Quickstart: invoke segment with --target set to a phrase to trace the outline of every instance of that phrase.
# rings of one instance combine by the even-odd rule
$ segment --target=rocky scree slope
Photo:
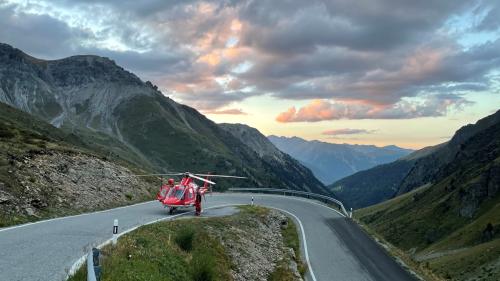
[[[5,44],[0,44],[0,101],[40,117],[54,125],[74,134],[84,142],[93,144],[103,150],[141,166],[149,166],[158,171],[174,171],[215,172],[246,176],[250,179],[244,182],[229,179],[217,182],[216,189],[224,189],[230,186],[285,187],[294,185],[302,190],[320,191],[315,186],[311,186],[306,178],[296,177],[294,182],[277,180],[276,170],[249,147],[192,108],[177,103],[165,96],[150,82],[142,82],[138,77],[115,64],[111,59],[94,56],[77,56],[51,61],[37,59]],[[286,172],[285,166],[277,169],[286,175],[283,179],[294,177]]]
[[[339,179],[343,178],[359,171],[368,169],[375,166],[393,161],[409,154],[412,150],[400,148],[396,146],[377,147],[372,145],[361,145],[335,144],[318,141],[309,141],[296,137],[280,137],[271,135],[268,138],[278,149],[290,155],[309,168],[320,181],[325,184],[330,184]]]
[[[379,205],[360,210],[357,215],[360,220],[374,230],[392,244],[407,252],[415,261],[444,278],[455,280],[472,280],[476,278],[483,280],[499,280],[500,272],[498,265],[500,253],[500,126],[498,112],[479,121],[474,125],[469,125],[459,130],[450,143],[450,147],[442,148],[435,153],[449,157],[441,159],[432,154],[428,156],[442,164],[438,166],[427,166],[434,169],[433,177],[425,179],[427,184]],[[422,163],[428,164],[429,159],[421,158]],[[453,151],[453,155],[448,154]]]
[[[296,256],[294,249],[285,245],[282,233],[282,229],[288,227],[288,220],[286,216],[276,210],[258,209],[252,217],[245,213],[239,217],[225,220],[224,227],[213,227],[208,224],[205,228],[209,234],[219,240],[233,263],[231,273],[235,281],[256,280],[263,281],[270,280],[270,276],[279,268],[283,268],[287,275],[285,280],[303,280],[299,270],[297,262],[302,263],[300,257]]]
[[[44,218],[72,214],[123,205],[150,199],[157,189],[157,183],[154,178],[147,181],[142,178],[131,177],[132,174],[146,172],[125,161],[111,160],[105,155],[100,154],[80,141],[76,136],[56,128],[42,120],[4,104],[0,103],[0,227]]]
[[[243,124],[230,124],[224,123],[219,125],[220,127],[229,132],[244,143],[254,151],[269,164],[269,169],[273,170],[278,177],[276,180],[284,182],[289,182],[287,188],[299,190],[305,189],[309,191],[320,192],[324,194],[329,194],[321,182],[314,176],[310,170],[287,154],[280,151],[262,134],[256,129]],[[301,179],[306,179],[308,185],[300,186]],[[315,187],[313,190],[308,190],[309,186]]]

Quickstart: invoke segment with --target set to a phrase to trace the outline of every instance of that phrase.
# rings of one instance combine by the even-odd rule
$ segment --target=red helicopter
[[[173,179],[168,180],[167,184],[162,183],[159,191],[157,195],[157,200],[163,204],[164,206],[169,208],[169,214],[173,214],[177,209],[185,209],[193,207],[196,207],[196,213],[198,216],[201,206],[201,199],[206,193],[211,191],[211,185],[215,185],[214,181],[209,181],[209,177],[230,178],[234,178],[245,179],[246,177],[224,175],[196,174],[185,172],[187,173],[182,173],[160,174],[162,175],[177,176],[181,175],[183,176],[181,180],[177,185]],[[193,178],[204,182],[203,186],[200,186],[193,181]]]

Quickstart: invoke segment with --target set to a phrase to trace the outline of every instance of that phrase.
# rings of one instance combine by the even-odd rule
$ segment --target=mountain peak
[[[142,81],[137,76],[117,65],[114,61],[109,58],[91,55],[79,55],[57,60],[48,61],[48,70],[54,78],[56,83],[62,86],[73,85],[79,85],[101,81],[106,82],[118,82],[124,84],[141,85]]]

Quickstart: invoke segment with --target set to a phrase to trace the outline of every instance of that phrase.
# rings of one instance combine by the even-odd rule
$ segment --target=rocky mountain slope
[[[475,124],[470,124],[458,130],[450,141],[435,146],[423,148],[408,155],[394,162],[374,167],[370,169],[356,173],[350,176],[344,178],[328,186],[335,196],[341,199],[347,206],[355,208],[362,208],[385,201],[397,195],[403,194],[421,186],[437,182],[442,176],[442,168],[454,161],[456,156],[461,150],[465,142],[479,133],[500,122],[500,113],[499,112],[480,120]]]
[[[278,175],[269,167],[277,164],[269,164],[248,146],[192,108],[177,103],[165,96],[150,82],[143,82],[136,76],[120,67],[109,59],[95,56],[77,56],[51,61],[37,59],[5,44],[0,44],[0,101],[40,117],[65,131],[73,133],[84,142],[91,143],[112,154],[141,166],[150,165],[155,171],[186,171],[226,173],[246,176],[250,179],[244,182],[233,180],[220,181],[215,188],[223,189],[235,184],[239,186],[268,186],[288,188],[292,186],[300,187],[301,190],[322,191],[310,185],[308,179],[299,177],[292,181],[277,181]],[[285,166],[276,169],[287,176],[281,178],[294,178],[287,173]]]
[[[269,164],[269,168],[279,177],[276,180],[289,183],[291,189],[302,189],[306,187],[299,185],[301,179],[303,178],[307,180],[309,186],[313,186],[316,191],[320,191],[325,194],[328,194],[323,184],[316,179],[310,170],[304,166],[287,154],[280,151],[262,134],[256,129],[243,124],[230,124],[224,123],[218,125],[229,132],[252,149],[263,159]]]
[[[80,141],[76,136],[56,128],[37,118],[4,104],[0,102],[0,227],[7,225],[44,218],[71,214],[123,205],[150,199],[159,186],[158,180],[132,177],[132,174],[146,172],[123,160],[115,159],[111,160],[104,154]]]
[[[408,175],[412,177],[410,183],[425,184],[408,192],[400,196],[379,205],[360,210],[358,217],[372,229],[388,241],[408,254],[418,266],[431,271],[442,278],[454,280],[500,280],[499,258],[500,252],[500,111],[481,120],[474,125],[468,125],[458,131],[450,142],[433,153],[418,160]],[[429,168],[420,182],[415,181],[416,170],[423,171],[420,165]],[[431,158],[435,161],[434,165],[430,165]],[[404,184],[402,189],[412,185]]]
[[[351,207],[355,209],[361,208],[382,202],[391,198],[398,193],[401,183],[408,173],[419,159],[424,157],[438,149],[441,145],[431,147],[427,147],[412,153],[393,162],[376,166],[372,168],[359,172],[341,179],[328,186],[335,196],[344,202],[347,207]]]
[[[420,158],[405,177],[399,187],[398,194],[403,194],[425,184],[438,181],[443,177],[443,173],[442,168],[456,161],[456,157],[462,152],[464,146],[471,138],[500,123],[500,110],[494,114],[480,120],[475,124],[469,124],[459,129],[454,135],[451,140],[432,153]]]
[[[396,146],[377,147],[372,145],[360,145],[338,144],[327,143],[318,141],[309,141],[296,137],[287,138],[289,137],[268,136],[269,139],[277,148],[298,160],[311,170],[317,178],[325,184],[330,184],[339,179],[343,178],[359,171],[368,169],[375,166],[393,161],[409,154],[412,150],[400,148]]]

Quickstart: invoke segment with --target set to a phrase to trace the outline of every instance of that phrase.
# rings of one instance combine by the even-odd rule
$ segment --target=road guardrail
[[[100,249],[94,248],[88,253],[87,258],[87,281],[100,281],[100,274],[101,270],[99,262]]]
[[[337,199],[327,196],[315,193],[286,189],[262,188],[229,188],[228,191],[231,192],[241,192],[264,193],[268,193],[279,194],[302,197],[316,199],[323,202],[332,204],[336,205],[341,212],[347,217],[352,217],[352,210],[348,213],[342,202]]]

